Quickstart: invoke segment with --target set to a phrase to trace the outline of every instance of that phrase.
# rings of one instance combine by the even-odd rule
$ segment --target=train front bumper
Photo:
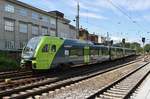
[[[26,68],[35,69],[36,67],[36,61],[34,60],[26,59],[22,59],[20,64],[21,66],[21,68]]]

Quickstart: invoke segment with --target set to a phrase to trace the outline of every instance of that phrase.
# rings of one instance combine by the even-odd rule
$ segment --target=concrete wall
[[[52,31],[54,36],[55,35],[56,29],[56,18],[54,17],[49,16],[42,14],[44,13],[36,12],[35,10],[28,8],[26,8],[20,5],[9,2],[6,0],[0,0],[0,49],[2,49],[7,50],[6,45],[6,41],[14,41],[15,48],[9,50],[16,50],[21,48],[20,43],[26,42],[31,38],[35,36],[41,35],[42,27],[44,27],[48,28],[48,34],[51,35],[52,35],[51,33]],[[71,38],[76,38],[75,36],[76,31],[69,28],[69,24],[65,24],[65,22],[61,20],[58,20],[58,36],[60,37]],[[9,19],[15,22],[15,28],[14,32],[8,32],[4,30],[4,21],[5,19]],[[28,33],[20,33],[19,30],[19,23],[21,22],[26,23],[28,26]],[[14,13],[6,12],[5,9],[5,5],[8,4],[15,6],[15,11]],[[38,26],[39,30],[39,33],[37,35],[33,34],[32,33],[32,25],[34,25]],[[22,8],[27,10],[27,16],[20,15],[19,12]],[[32,17],[32,13],[35,12],[39,14],[39,19],[33,19]],[[48,17],[48,21],[44,21],[40,18],[43,16],[47,16]]]

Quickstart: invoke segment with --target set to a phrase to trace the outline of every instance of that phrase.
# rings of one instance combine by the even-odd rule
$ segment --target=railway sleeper
[[[130,88],[127,87],[115,86],[112,87],[115,88],[122,90],[128,90]]]
[[[127,92],[129,90],[120,89],[116,88],[112,88],[109,90],[116,91],[123,92]]]
[[[121,92],[119,91],[107,90],[107,92],[117,94],[126,95],[126,93],[127,91],[122,92],[124,91]]]
[[[131,84],[133,85],[128,84],[130,85],[115,85],[116,88],[120,88],[129,89],[135,85]]]
[[[115,85],[115,87],[119,87],[120,89],[120,87],[125,88],[129,88],[133,85],[128,84],[130,85],[119,85],[121,84],[117,85],[119,84]]]
[[[99,95],[98,99],[100,98],[101,99],[121,99],[123,98],[111,96],[105,95]]]
[[[127,82],[123,83],[117,84],[119,86],[131,86],[135,83],[131,82]]]
[[[125,97],[124,96],[124,95],[112,93],[108,92],[104,92],[103,95],[111,96],[121,98]]]

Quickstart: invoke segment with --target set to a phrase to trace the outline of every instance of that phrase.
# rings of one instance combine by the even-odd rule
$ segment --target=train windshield
[[[24,47],[22,55],[25,59],[26,58],[32,57],[37,46],[40,41],[41,37],[35,37],[30,40],[29,41],[25,48]]]

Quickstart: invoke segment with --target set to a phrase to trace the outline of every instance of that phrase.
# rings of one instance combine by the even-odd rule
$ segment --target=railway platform
[[[129,98],[134,99],[150,99],[150,85],[149,87],[150,83],[150,73],[141,84],[138,89],[137,89],[135,93],[133,93],[133,95]],[[144,61],[150,62],[150,56],[148,55],[147,55],[144,57]]]
[[[131,97],[131,99],[150,99],[150,73],[146,78],[141,85]]]

